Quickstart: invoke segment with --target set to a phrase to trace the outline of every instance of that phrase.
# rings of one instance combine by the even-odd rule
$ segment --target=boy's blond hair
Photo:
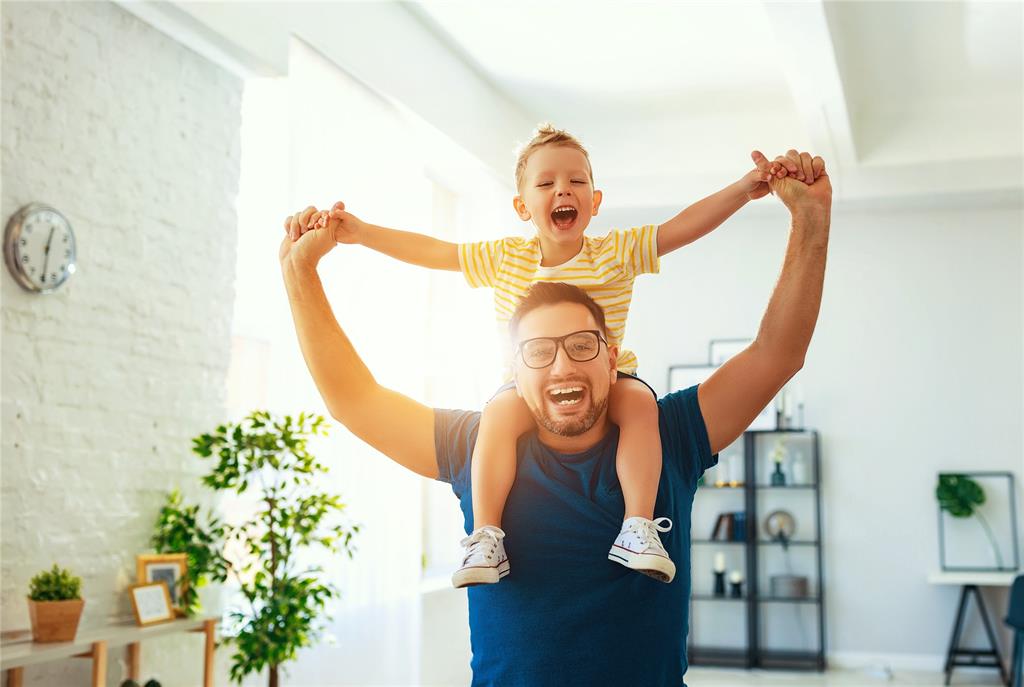
[[[586,160],[592,186],[594,182],[593,174],[588,152],[577,138],[565,131],[557,129],[549,122],[545,122],[538,125],[533,137],[528,143],[519,149],[515,172],[515,179],[517,191],[521,192],[523,180],[529,156],[538,149],[546,145],[554,145],[574,148],[582,153]]]

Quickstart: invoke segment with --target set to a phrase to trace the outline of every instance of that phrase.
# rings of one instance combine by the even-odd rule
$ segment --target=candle
[[[724,553],[719,552],[715,554],[714,561],[714,572],[724,572],[726,567]]]
[[[743,578],[742,574],[739,570],[735,570],[730,573],[729,580],[732,584],[737,584],[742,582]]]

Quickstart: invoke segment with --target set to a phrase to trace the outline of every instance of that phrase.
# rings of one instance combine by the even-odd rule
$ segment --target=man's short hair
[[[536,282],[529,289],[517,306],[509,322],[509,332],[513,341],[517,336],[519,323],[526,314],[542,306],[559,304],[564,302],[580,304],[587,308],[590,312],[602,333],[607,337],[607,330],[603,308],[590,297],[585,291],[578,287],[570,284],[559,282]]]

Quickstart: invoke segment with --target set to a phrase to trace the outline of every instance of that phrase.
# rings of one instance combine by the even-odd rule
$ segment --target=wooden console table
[[[0,669],[7,674],[7,687],[22,687],[25,667],[72,657],[88,658],[92,660],[92,687],[102,687],[106,685],[108,650],[121,647],[127,647],[128,678],[138,680],[141,652],[141,642],[150,638],[181,632],[196,632],[205,634],[203,687],[213,687],[214,654],[217,617],[198,617],[173,621],[141,628],[132,622],[80,629],[74,641],[53,643],[33,643],[30,631],[6,633],[0,643]]]

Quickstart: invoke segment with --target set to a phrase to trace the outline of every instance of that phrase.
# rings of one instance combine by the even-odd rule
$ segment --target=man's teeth
[[[564,388],[554,389],[550,391],[550,395],[555,402],[560,405],[572,405],[578,403],[582,398],[583,387],[566,387]],[[567,396],[570,394],[578,394],[578,397],[568,398],[558,398],[558,396]]]

